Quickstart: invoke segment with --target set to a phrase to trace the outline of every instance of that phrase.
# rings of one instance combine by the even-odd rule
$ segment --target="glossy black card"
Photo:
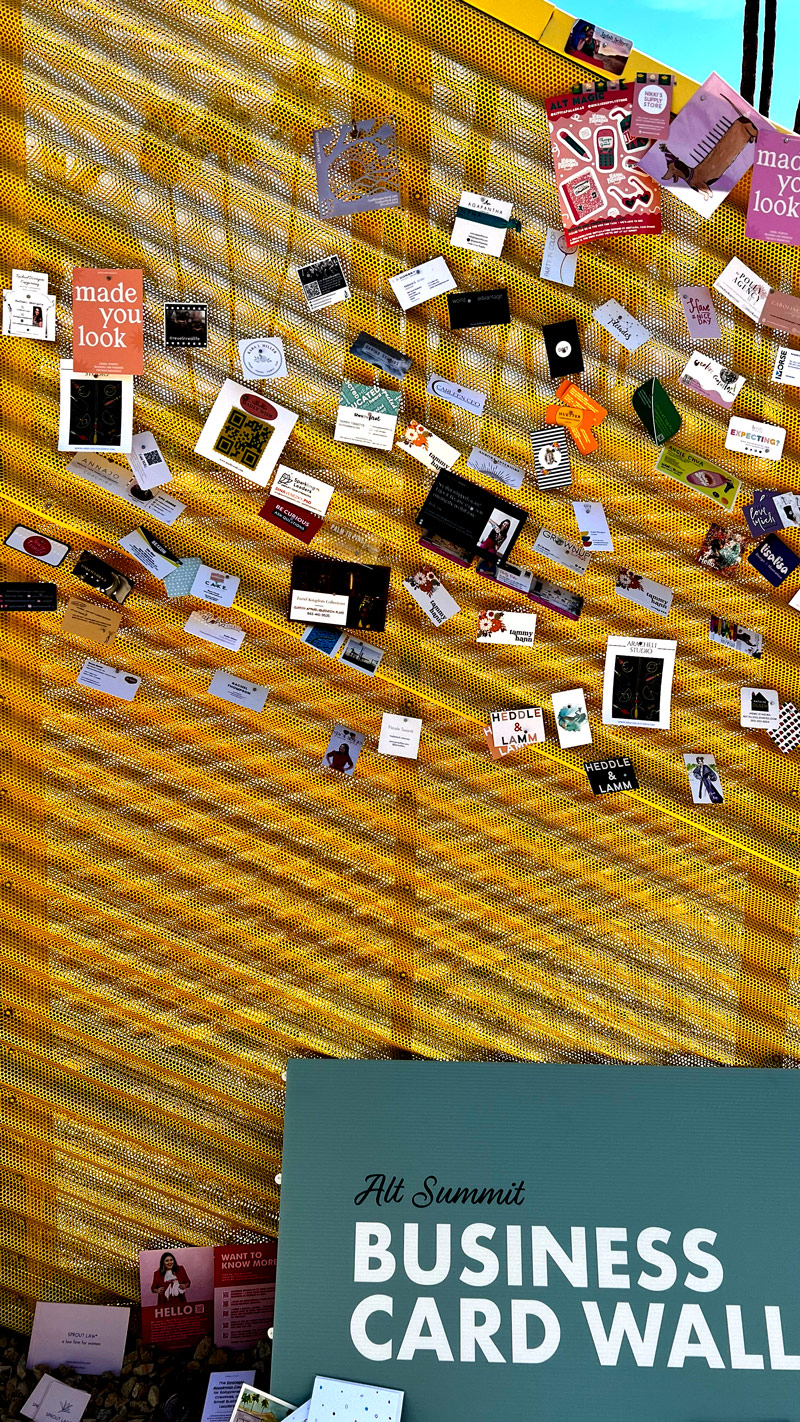
[[[447,297],[451,330],[509,324],[510,314],[507,288],[493,290],[449,293]]]
[[[449,470],[443,470],[438,473],[422,508],[416,518],[416,524],[431,533],[439,535],[470,554],[479,553],[483,558],[493,561],[507,557],[527,518],[526,511]]]
[[[577,324],[573,318],[543,326],[542,330],[551,378],[558,379],[583,372],[584,366]]]
[[[323,558],[296,556],[292,562],[288,620],[320,626],[326,625],[381,632],[385,626],[390,576],[390,568],[376,565],[366,565]]]
[[[0,586],[0,611],[51,611],[57,607],[57,590],[55,584],[44,582],[2,582]]]

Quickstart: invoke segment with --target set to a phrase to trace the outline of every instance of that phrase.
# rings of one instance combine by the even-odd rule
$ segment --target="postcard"
[[[531,435],[531,442],[534,453],[535,473],[537,485],[540,491],[571,486],[572,476],[569,443],[565,428],[549,425],[535,431]]]
[[[322,766],[352,777],[366,737],[339,724],[333,728],[327,748],[322,761]]]
[[[353,637],[349,637],[344,642],[339,659],[340,663],[369,676],[375,675],[384,656],[384,650]]]
[[[502,749],[511,748],[515,749],[531,744],[540,743],[545,740],[543,713],[541,707],[526,707],[507,710],[494,711],[490,712],[490,724],[495,747]]]
[[[390,576],[390,568],[384,566],[366,565],[324,558],[298,556],[293,557],[290,589],[289,620],[382,632],[385,626]]]
[[[717,524],[712,524],[706,533],[697,556],[697,561],[701,567],[730,576],[741,561],[746,543],[746,536],[743,530],[735,528],[729,529]]]
[[[274,471],[298,418],[295,413],[261,396],[232,380],[225,379],[195,447],[194,452],[253,483],[265,487]]]
[[[134,475],[137,486],[142,490],[149,490],[171,482],[171,473],[152,433],[148,431],[139,431],[132,436],[131,452],[126,456]]]
[[[710,619],[709,640],[725,647],[730,650],[738,651],[755,659],[761,659],[763,638],[761,633],[744,628],[723,618],[713,617]]]
[[[66,466],[68,471],[131,505],[147,510],[147,515],[170,527],[185,509],[185,505],[167,494],[157,493],[141,488],[136,481],[135,476],[102,455],[84,451],[74,457]]]
[[[406,356],[395,348],[364,332],[360,332],[350,349],[350,353],[391,377],[400,380],[407,374],[413,363],[411,358]]]
[[[598,552],[614,552],[613,543],[602,503],[589,501],[573,501],[572,505],[581,538],[582,549]]]
[[[603,725],[629,725],[642,728],[669,729],[670,721],[672,684],[677,642],[612,636],[608,638],[604,669],[602,715]]]
[[[294,1410],[292,1405],[250,1385],[246,1385],[241,1388],[228,1422],[283,1422]]]
[[[584,576],[591,560],[591,552],[569,542],[543,528],[538,535],[533,547],[533,551],[580,575]]]
[[[334,436],[335,441],[387,451],[392,450],[401,395],[397,392],[343,380]]]
[[[316,130],[313,135],[313,153],[316,172],[319,209],[321,218],[344,216],[400,206],[400,171],[395,123],[392,117],[366,117],[341,123],[336,127]]]
[[[470,552],[482,555],[484,559],[506,559],[527,519],[526,511],[449,470],[443,470],[438,473],[415,522],[427,532],[437,533]]]
[[[622,756],[583,764],[594,795],[611,794],[639,788],[639,783],[630,757]]]
[[[470,251],[476,251],[497,257],[501,256],[506,233],[512,225],[511,218],[513,203],[466,191],[462,191],[450,240],[452,246]]]
[[[563,231],[559,229],[547,228],[540,273],[540,279],[570,287],[574,285],[577,261],[577,249],[569,251]]]
[[[745,378],[724,367],[718,362],[701,352],[695,350],[680,376],[679,382],[684,388],[694,391],[717,405],[730,409],[746,382]]]
[[[106,1306],[72,1303],[37,1302],[29,1345],[27,1365],[29,1369],[42,1365],[54,1370],[62,1366],[80,1374],[97,1374],[108,1372],[119,1375],[123,1364],[130,1314],[129,1307]]]
[[[72,360],[61,360],[60,365],[60,396],[58,449],[62,451],[82,450],[88,447],[96,451],[130,453],[132,443],[133,395],[133,377],[129,375],[99,375],[74,371]]]
[[[141,375],[143,370],[143,270],[73,269],[72,306],[73,339],[72,358],[76,370],[99,375]]]
[[[430,374],[426,388],[429,393],[434,395],[450,404],[474,414],[482,415],[487,397],[485,392],[473,390],[442,378],[435,374]]]
[[[740,310],[755,322],[759,321],[766,300],[771,290],[770,286],[760,278],[735,256],[714,282],[714,289],[724,295]]]
[[[235,1243],[216,1246],[214,1250],[214,1342],[217,1347],[240,1349],[248,1348],[266,1338],[273,1322],[277,1252],[277,1242],[273,1240],[256,1243]]]
[[[145,529],[142,525],[117,540],[119,545],[139,562],[155,577],[161,580],[179,568],[182,560]]]
[[[747,562],[772,586],[778,586],[800,566],[800,557],[774,533],[763,540],[748,556]]]
[[[181,301],[165,303],[164,310],[164,345],[166,349],[206,349],[208,342],[208,305],[202,303]]]
[[[76,679],[77,684],[88,689],[98,690],[112,697],[129,702],[133,700],[141,684],[141,678],[128,673],[121,669],[117,669],[95,659],[89,658],[84,663]]]
[[[536,613],[527,613],[511,612],[504,609],[492,609],[478,611],[478,628],[476,640],[480,642],[523,647],[529,647],[534,644],[536,625]]]
[[[412,420],[398,442],[398,447],[428,468],[436,471],[451,469],[460,456],[459,451],[451,446],[420,423]]]
[[[476,447],[471,452],[466,462],[468,468],[492,478],[514,489],[518,489],[523,483],[525,471],[521,467],[513,465],[501,459],[492,453]]]
[[[123,613],[99,603],[89,602],[76,598],[70,598],[64,610],[61,626],[62,632],[99,645],[106,646],[112,644],[120,625]]]
[[[760,687],[743,686],[740,690],[740,723],[742,727],[774,730],[778,730],[780,709],[778,692]]]
[[[674,596],[672,590],[628,569],[619,569],[615,589],[616,594],[663,617],[668,617]]]
[[[449,270],[443,257],[438,256],[420,265],[389,278],[389,283],[401,307],[405,311],[442,294],[454,290],[456,283]]]
[[[123,604],[132,590],[132,583],[119,571],[87,550],[81,553],[72,570],[73,575],[94,590],[99,592],[113,600],[119,605]]]
[[[469,329],[499,325],[508,325],[511,319],[510,314],[507,288],[451,293],[447,298],[451,330]]]
[[[657,470],[716,503],[730,512],[735,506],[741,482],[708,460],[673,446],[669,446],[661,450],[655,466]]]
[[[315,1379],[308,1415],[308,1422],[330,1422],[335,1413],[338,1418],[345,1416],[356,1417],[361,1409],[370,1416],[364,1422],[372,1422],[375,1417],[381,1422],[400,1422],[404,1395],[402,1391],[367,1385],[318,1375]]]
[[[230,1422],[231,1415],[243,1386],[254,1384],[255,1369],[210,1372],[208,1381],[201,1422]]]
[[[721,332],[710,292],[706,286],[684,286],[677,289],[690,337],[694,339],[721,339]]]
[[[403,581],[402,585],[434,625],[441,625],[459,612],[460,607],[444,586],[433,569],[426,567],[419,570],[409,578]]]
[[[565,616],[571,620],[578,620],[584,604],[584,599],[577,594],[550,581],[533,577],[527,591],[528,598],[539,605]]]
[[[578,18],[573,24],[565,46],[565,53],[580,63],[618,77],[623,73],[625,65],[633,47],[633,42],[595,24]]]
[[[594,319],[616,340],[628,351],[634,352],[651,339],[651,332],[615,300],[611,299],[594,310]]]
[[[422,723],[421,719],[388,713],[383,713],[377,751],[381,754],[416,760],[418,756]]]
[[[283,340],[277,336],[269,337],[253,337],[237,341],[239,356],[243,376],[257,380],[285,377],[287,373]]]
[[[736,452],[777,463],[782,457],[786,434],[786,429],[779,426],[732,416],[729,424],[725,442],[725,448]]]
[[[259,512],[262,518],[308,545],[321,526],[334,491],[334,486],[280,463],[266,503]]]
[[[551,701],[557,729],[559,744],[562,749],[592,743],[592,734],[588,719],[584,691],[578,687],[571,690],[551,694]]]
[[[787,135],[770,128],[761,128],[756,141],[745,231],[746,238],[785,244],[794,247],[800,246],[800,210],[796,199],[800,186],[796,178],[800,170],[800,138]]]
[[[309,309],[314,312],[322,310],[349,298],[350,292],[344,273],[340,257],[334,254],[314,261],[297,269],[297,274]]]
[[[247,634],[240,628],[203,612],[193,612],[184,625],[184,630],[191,635],[215,645],[236,651],[240,650]]]
[[[714,755],[693,753],[684,753],[683,757],[692,795],[692,799],[695,804],[721,804],[724,800],[719,775],[716,769],[716,761]]]

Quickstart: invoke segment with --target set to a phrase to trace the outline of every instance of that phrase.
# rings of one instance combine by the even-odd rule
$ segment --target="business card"
[[[236,651],[240,650],[245,638],[245,632],[240,628],[204,613],[197,611],[191,614],[184,625],[184,630],[191,635],[215,645]]]
[[[361,331],[350,348],[350,353],[391,377],[400,380],[407,374],[413,363],[411,358],[375,337]]]
[[[662,617],[668,617],[671,608],[674,594],[671,589],[627,569],[619,569],[615,589],[616,594]]]
[[[181,301],[164,303],[164,325],[163,330],[165,349],[205,349],[208,343],[208,304]]]
[[[406,429],[398,442],[398,447],[428,468],[437,472],[446,469],[451,469],[460,456],[460,452],[417,421],[412,421]]]
[[[159,487],[171,481],[171,473],[152,433],[148,431],[139,431],[132,436],[131,449],[126,456],[134,475],[136,484],[141,490],[148,490]]]
[[[201,559],[197,557],[191,557],[183,560],[179,568],[168,574],[163,580],[164,588],[168,598],[173,599],[190,595],[195,578],[201,567]]]
[[[197,454],[253,483],[265,487],[277,465],[298,418],[297,414],[230,379],[225,379],[193,451]]]
[[[574,317],[561,321],[544,325],[542,331],[550,378],[559,380],[570,375],[583,373],[584,367],[583,357],[577,324]]]
[[[520,467],[509,463],[482,449],[475,447],[471,452],[466,462],[468,468],[474,471],[495,479],[508,487],[515,489],[520,488],[523,482],[525,471]]]
[[[503,609],[490,609],[478,611],[478,629],[476,637],[477,642],[512,646],[529,647],[534,644],[537,617],[535,613],[510,612]]]
[[[594,310],[594,320],[628,351],[634,352],[651,339],[651,332],[635,318],[616,300],[610,299]]]
[[[349,298],[350,292],[339,256],[333,255],[315,261],[298,268],[297,275],[310,311],[316,312]]]
[[[280,336],[252,337],[238,341],[239,359],[243,374],[246,378],[258,380],[284,377],[287,373],[283,341]]]
[[[531,433],[531,443],[533,448],[536,482],[540,491],[547,491],[554,488],[571,487],[572,476],[569,443],[566,431],[563,427],[553,426],[546,426]]]
[[[393,445],[401,395],[397,392],[343,380],[334,436],[334,441],[387,451],[391,450]]]
[[[224,670],[220,669],[214,672],[208,687],[208,694],[217,698],[237,705],[257,713],[263,710],[270,692],[269,687],[253,683],[238,677],[233,676]]]
[[[239,577],[223,571],[212,568],[201,562],[193,579],[189,595],[224,608],[229,608],[233,605],[240,583]]]
[[[533,551],[580,575],[584,576],[591,560],[591,552],[569,542],[543,528],[538,535],[533,547]]]
[[[710,292],[706,286],[684,286],[677,289],[689,333],[692,339],[720,339],[722,334]]]
[[[77,598],[70,598],[64,610],[61,626],[62,631],[67,634],[77,636],[82,640],[106,646],[113,642],[122,620],[122,612],[99,603],[85,601]]]
[[[779,347],[775,359],[771,378],[773,382],[796,387],[800,386],[800,352],[791,348]]]
[[[365,739],[363,734],[355,732],[340,724],[335,724],[321,763],[324,767],[347,776],[353,776]]]
[[[714,289],[724,295],[740,310],[756,323],[760,320],[763,308],[772,288],[737,258],[733,257],[714,283]]]
[[[787,431],[779,426],[732,416],[730,420],[725,442],[725,448],[736,452],[778,463],[782,455]]]
[[[433,569],[426,567],[417,571],[409,578],[403,581],[403,587],[435,626],[441,625],[459,612],[461,608],[444,586]]]
[[[388,567],[297,555],[293,558],[290,589],[289,620],[382,632],[385,625],[390,576]]]
[[[499,749],[518,748],[531,744],[542,743],[545,739],[543,713],[541,707],[525,707],[513,709],[490,712],[490,723],[494,745]]]
[[[278,468],[267,501],[259,512],[262,518],[308,545],[321,526],[328,508],[334,490],[334,486],[282,464]]]
[[[744,628],[735,623],[719,617],[711,617],[709,627],[709,640],[722,646],[729,650],[734,650],[759,660],[762,654],[763,637],[759,632]]]
[[[485,392],[473,390],[442,378],[432,373],[428,379],[426,388],[429,393],[434,395],[450,404],[480,416],[483,412],[487,397]]]
[[[666,139],[668,135],[675,88],[675,77],[670,74],[653,74],[639,73],[633,87],[631,123],[628,135],[629,139]]]
[[[507,288],[485,291],[477,291],[451,294],[447,297],[451,330],[510,324],[510,314]]]
[[[389,278],[389,283],[402,309],[406,311],[444,293],[453,291],[456,284],[443,257],[438,256],[420,265]]]
[[[513,203],[466,191],[462,191],[450,240],[452,246],[470,251],[476,251],[497,257],[501,255],[506,234],[509,229]]]
[[[773,586],[778,586],[800,566],[800,556],[794,553],[774,532],[763,540],[748,556],[747,561],[768,582]]]
[[[129,702],[133,700],[141,684],[141,678],[119,669],[115,669],[102,662],[89,658],[84,663],[77,677],[77,684],[83,687],[100,691],[115,698]]]
[[[437,533],[471,553],[477,553],[485,558],[506,560],[527,518],[526,511],[447,469],[438,473],[415,522],[428,532]]]
[[[551,699],[560,748],[564,749],[592,743],[592,734],[588,719],[584,692],[580,687],[552,694]]]
[[[702,352],[694,351],[680,376],[679,383],[686,388],[699,394],[710,401],[724,408],[731,408],[737,396],[746,383],[745,377],[738,375]]]
[[[83,550],[73,567],[72,574],[86,585],[114,601],[121,606],[132,590],[132,583],[119,571],[87,550]]]
[[[740,723],[742,727],[772,730],[778,730],[780,709],[778,692],[760,687],[742,686],[740,690]]]
[[[584,549],[599,552],[614,552],[614,547],[606,517],[601,503],[590,501],[573,501],[572,505],[581,538],[581,545]]]
[[[331,627],[311,624],[305,627],[300,640],[334,660],[347,639],[345,632],[340,632]]]
[[[422,723],[421,719],[388,713],[383,713],[377,750],[379,754],[416,760],[418,756]]]
[[[724,800],[719,774],[716,768],[716,761],[714,755],[693,753],[684,753],[683,758],[694,804],[722,804]]]
[[[135,476],[102,455],[87,451],[75,455],[66,467],[69,472],[131,505],[147,511],[147,516],[170,527],[185,509],[184,505],[169,495],[140,487]]]
[[[741,482],[703,457],[670,445],[661,450],[655,465],[657,470],[730,511],[735,507]]]
[[[181,560],[143,527],[140,526],[118,540],[119,545],[147,569],[155,578],[162,579],[181,566]]]
[[[575,279],[578,249],[570,251],[567,246],[563,231],[559,229],[547,228],[540,273],[541,279],[568,287],[573,287]]]
[[[594,796],[639,789],[639,783],[630,758],[626,756],[621,756],[583,764]]]
[[[770,291],[761,313],[760,323],[770,328],[796,336],[800,336],[800,296],[774,291]]]
[[[584,605],[584,599],[574,592],[564,588],[547,579],[532,578],[527,591],[527,597],[536,604],[575,621],[579,618]]]
[[[7,336],[51,342],[56,339],[56,294],[15,291],[13,287],[2,291],[2,335]]]
[[[507,563],[499,563],[489,559],[480,559],[476,566],[476,571],[480,576],[488,578],[500,585],[527,595],[533,577],[532,570]]]
[[[70,549],[70,545],[48,537],[22,525],[17,525],[7,535],[4,540],[5,545],[49,566],[60,567]]]

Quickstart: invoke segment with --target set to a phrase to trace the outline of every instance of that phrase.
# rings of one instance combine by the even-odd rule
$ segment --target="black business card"
[[[57,607],[57,590],[55,584],[43,582],[0,583],[0,611],[51,611]]]
[[[583,372],[584,364],[576,319],[570,319],[542,326],[542,330],[551,378],[558,379]]]
[[[367,363],[377,368],[392,378],[401,379],[411,368],[412,360],[397,349],[362,331],[350,347],[350,353]]]
[[[292,562],[288,620],[320,626],[333,626],[381,632],[385,626],[390,576],[390,568],[384,566],[360,564],[316,557],[296,556]]]
[[[584,764],[593,794],[598,795],[616,793],[623,791],[638,789],[639,785],[631,760],[627,757],[617,757]]]
[[[507,289],[503,288],[495,290],[448,294],[447,299],[449,310],[450,326],[452,330],[509,324],[510,314]]]
[[[442,470],[437,475],[415,523],[428,533],[436,534],[455,545],[468,556],[478,553],[485,559],[495,562],[508,556],[527,518],[526,511],[449,470]]]

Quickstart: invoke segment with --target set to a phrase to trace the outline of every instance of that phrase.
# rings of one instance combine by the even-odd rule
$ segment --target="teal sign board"
[[[800,1072],[567,1065],[324,1061],[300,1060],[289,1065],[281,1196],[272,1392],[299,1404],[310,1396],[315,1373],[405,1390],[403,1422],[578,1422],[621,1422],[800,1422]]]

